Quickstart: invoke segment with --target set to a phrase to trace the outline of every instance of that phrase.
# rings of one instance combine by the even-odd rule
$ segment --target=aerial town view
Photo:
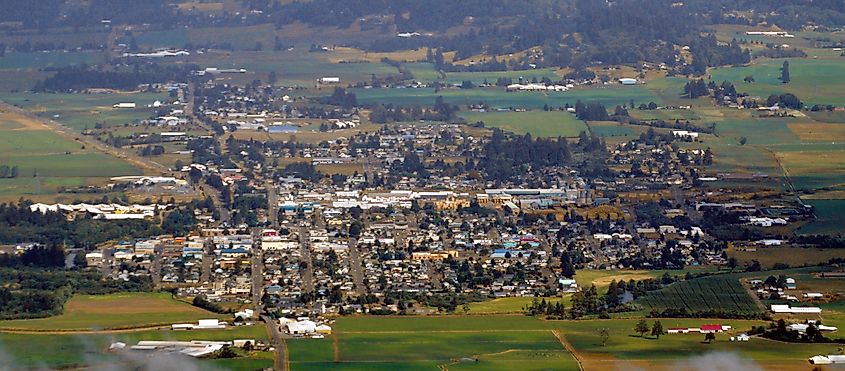
[[[0,371],[37,370],[345,370],[515,371],[584,370],[804,371],[845,370],[845,0],[0,0]]]

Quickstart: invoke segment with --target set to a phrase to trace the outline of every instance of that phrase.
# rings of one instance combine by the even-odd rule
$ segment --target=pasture
[[[835,249],[807,248],[793,247],[767,247],[765,248],[758,248],[755,252],[743,251],[728,251],[729,256],[736,258],[740,264],[749,264],[754,260],[758,260],[763,267],[770,268],[778,263],[787,264],[794,267],[808,265],[814,265],[828,262],[831,258],[841,257],[842,251]]]
[[[463,112],[459,115],[471,123],[483,121],[486,127],[495,127],[518,134],[530,133],[533,137],[577,137],[582,131],[586,132],[589,130],[584,122],[578,119],[571,113],[563,111],[544,111],[513,112]]]
[[[525,308],[530,306],[535,298],[531,297],[505,297],[479,302],[469,303],[470,310],[467,314],[482,314],[486,315],[493,314],[521,314],[525,313]],[[565,297],[561,298],[554,297],[545,299],[547,303],[554,303],[561,302],[566,306],[569,302],[570,296],[566,295]]]
[[[77,295],[71,298],[65,305],[63,314],[53,317],[37,319],[0,321],[0,328],[45,331],[90,330],[147,327],[159,325],[169,325],[175,323],[194,322],[199,319],[208,318],[220,318],[220,315],[215,314],[174,299],[167,293],[124,293],[105,295]]]

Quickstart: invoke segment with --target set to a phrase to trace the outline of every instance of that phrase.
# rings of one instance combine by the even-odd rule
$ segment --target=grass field
[[[13,179],[0,179],[0,197],[15,197],[55,193],[59,187],[71,187],[103,183],[111,176],[126,175],[139,175],[141,171],[128,163],[119,159],[83,146],[77,142],[54,133],[41,123],[15,113],[0,112],[0,133],[4,140],[0,141],[0,164],[19,167],[18,177]]]
[[[520,314],[525,313],[524,308],[530,306],[535,298],[533,297],[504,297],[481,302],[475,302],[468,305],[470,309],[469,314]],[[561,302],[567,307],[570,297],[568,295],[562,298],[545,298],[546,303],[552,303]]]
[[[155,113],[155,109],[146,107],[156,101],[165,102],[169,100],[166,93],[126,93],[104,94],[43,94],[19,93],[0,95],[0,99],[15,105],[37,113],[43,117],[53,119],[75,130],[80,132],[87,128],[94,128],[98,123],[104,126],[116,126],[128,123],[136,123],[149,118]],[[135,102],[139,108],[133,109],[114,109],[113,105],[121,102]]]
[[[169,293],[128,293],[97,296],[93,295],[78,295],[73,297],[65,304],[64,313],[59,316],[41,319],[0,321],[0,328],[8,328],[47,331],[128,328],[177,323],[190,322],[205,318],[221,318],[219,315],[194,307],[186,303],[172,299]]]
[[[738,251],[729,251],[729,255],[737,259],[741,264],[746,263],[750,264],[752,260],[757,260],[765,267],[770,268],[777,263],[781,263],[796,267],[807,265],[813,265],[828,262],[830,259],[842,256],[842,251],[837,249],[800,248],[793,247],[769,247],[765,248],[758,248],[756,252]]]
[[[79,52],[51,52],[19,53],[17,52],[7,53],[2,57],[0,57],[0,70],[35,70],[50,67],[62,67],[76,65],[84,63],[90,65],[100,63],[104,60],[104,54],[100,52],[81,51]],[[22,90],[30,88],[32,86],[24,86]]]
[[[531,317],[517,316],[492,317],[482,316],[446,316],[442,317],[343,317],[338,319],[335,325],[335,334],[325,340],[295,339],[288,342],[292,370],[336,369],[341,370],[435,370],[440,366],[457,369],[486,370],[500,370],[517,365],[526,370],[573,370],[578,368],[574,360],[553,335],[547,323]]]
[[[734,83],[738,91],[765,98],[772,94],[793,93],[807,104],[831,104],[839,106],[845,105],[845,93],[840,88],[845,82],[845,65],[841,57],[812,59],[807,58],[773,59],[765,59],[757,61],[746,67],[730,67],[718,68],[711,71],[712,80],[718,82],[727,80]],[[783,85],[780,80],[780,69],[784,60],[789,60],[791,82]],[[754,77],[755,83],[744,83],[743,78],[749,75]]]
[[[586,124],[570,113],[562,111],[528,111],[526,112],[491,112],[487,113],[471,112],[466,112],[459,114],[471,124],[482,120],[486,127],[497,127],[518,134],[530,133],[534,137],[577,137],[581,131],[588,131]]]

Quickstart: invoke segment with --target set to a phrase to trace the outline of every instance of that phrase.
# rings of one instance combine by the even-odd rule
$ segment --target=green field
[[[581,131],[588,131],[586,124],[582,121],[577,119],[573,114],[563,111],[529,111],[525,112],[490,112],[486,113],[472,112],[464,112],[459,115],[471,123],[483,121],[486,127],[497,127],[518,134],[530,133],[534,137],[577,137]]]
[[[845,82],[845,61],[840,57],[824,59],[795,58],[783,59],[765,59],[757,61],[746,67],[730,67],[718,68],[711,71],[712,80],[718,82],[727,80],[733,82],[736,86],[737,91],[765,98],[771,94],[792,93],[799,97],[806,104],[831,104],[839,106],[845,105],[845,92],[840,88]],[[780,69],[784,60],[788,60],[790,64],[790,74],[791,82],[783,85],[780,80]],[[750,84],[743,82],[743,78],[749,75],[754,76],[755,82]]]
[[[49,52],[21,53],[15,52],[6,54],[0,58],[0,70],[20,70],[31,69],[35,70],[50,67],[62,67],[76,65],[84,63],[89,65],[100,63],[104,60],[104,55],[99,52],[79,51],[81,52]]]
[[[221,316],[193,306],[187,303],[173,299],[169,293],[128,293],[124,294],[98,295],[77,295],[73,297],[65,304],[64,313],[58,316],[40,319],[0,321],[0,328],[21,329],[40,331],[107,329],[141,327],[147,327],[157,325],[169,325],[175,323],[187,323],[206,318],[221,318]]]
[[[817,219],[801,227],[797,232],[803,234],[833,234],[842,233],[845,228],[845,213],[842,211],[845,210],[845,200],[808,200],[804,202],[815,207],[815,214]]]
[[[82,131],[88,128],[92,129],[99,123],[106,127],[123,125],[129,123],[136,123],[149,118],[155,114],[155,109],[147,107],[157,100],[163,102],[170,101],[166,93],[130,93],[108,94],[46,94],[19,93],[0,95],[0,99],[15,105],[37,113],[43,117],[53,119],[77,131]],[[121,102],[134,102],[138,105],[136,109],[117,109],[112,106]]]
[[[226,341],[237,339],[255,339],[267,342],[266,328],[261,324],[254,326],[247,326],[223,330],[165,331],[156,330],[107,334],[22,334],[0,333],[0,349],[4,352],[1,359],[5,367],[13,364],[22,369],[39,368],[68,368],[83,367],[95,369],[119,362],[154,362],[156,357],[141,356],[137,353],[120,353],[106,352],[109,344],[120,341],[132,346],[141,340],[168,340],[187,341],[191,340]],[[273,366],[273,354],[266,352],[254,352],[245,357],[225,360],[195,360],[188,358],[179,358],[195,369],[205,369],[213,365],[224,370],[254,370]]]
[[[435,370],[440,366],[461,369],[503,369],[521,363],[521,369],[534,370],[554,369],[573,370],[578,367],[551,332],[547,323],[530,317],[518,316],[491,317],[483,316],[444,316],[440,317],[343,317],[338,319],[335,325],[335,334],[324,340],[296,339],[287,342],[292,370],[338,369],[343,370],[405,370],[426,369]]]
[[[757,313],[761,311],[740,283],[737,276],[729,274],[713,276],[678,282],[658,290],[649,292],[644,296],[637,299],[638,303],[650,310],[679,309],[683,308],[690,312],[701,311],[712,311],[736,313]]]
[[[505,297],[479,302],[469,303],[469,314],[520,314],[525,313],[525,308],[530,306],[535,299],[534,297]],[[568,305],[570,296],[568,295],[562,298],[545,298],[546,302],[551,303],[561,302],[565,305]]]
[[[433,88],[406,89],[352,89],[358,99],[359,103],[367,104],[432,105],[437,96],[443,96],[444,100],[453,104],[465,105],[483,102],[494,108],[523,108],[539,110],[545,105],[556,107],[562,107],[566,104],[574,105],[578,100],[585,102],[599,102],[611,109],[617,105],[628,104],[630,100],[634,100],[636,104],[654,101],[659,104],[662,100],[644,85],[630,86],[608,85],[610,86],[594,87],[572,90],[565,92],[507,92],[502,88],[447,89],[436,92]]]

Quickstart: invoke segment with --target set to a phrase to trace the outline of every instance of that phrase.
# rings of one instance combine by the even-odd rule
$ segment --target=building
[[[113,108],[120,109],[132,109],[136,108],[136,103],[132,102],[123,102],[121,103],[117,103],[113,105]]]
[[[341,81],[340,77],[322,77],[318,80],[320,84],[339,84]]]
[[[803,314],[821,314],[821,308],[817,307],[792,307],[789,305],[782,305],[772,304],[771,307],[771,311],[775,313],[780,313]]]
[[[625,85],[633,85],[637,84],[638,81],[636,79],[630,78],[621,78],[618,80],[620,84]]]

